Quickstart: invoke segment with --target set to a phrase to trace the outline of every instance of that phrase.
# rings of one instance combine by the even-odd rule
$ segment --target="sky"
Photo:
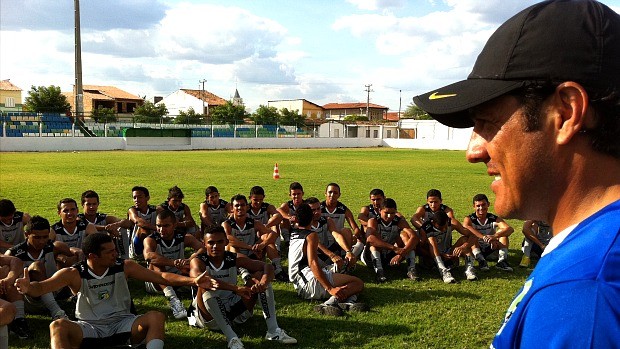
[[[272,100],[305,99],[319,105],[330,103],[365,102],[370,88],[370,102],[388,107],[393,111],[404,110],[412,101],[412,97],[438,87],[466,78],[485,42],[499,25],[522,9],[538,1],[532,0],[239,0],[220,1],[203,0],[80,0],[83,85],[110,85],[142,97],[166,96],[182,88],[201,89],[203,79],[205,89],[225,99],[231,99],[236,87],[250,112]],[[24,99],[31,86],[60,86],[63,91],[72,91],[74,82],[74,0],[3,0],[0,4],[0,79],[8,79],[22,89]],[[606,4],[620,13],[620,0],[602,0]]]

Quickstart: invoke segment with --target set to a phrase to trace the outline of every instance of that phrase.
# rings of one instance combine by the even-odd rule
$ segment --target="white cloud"
[[[365,10],[379,10],[393,8],[402,8],[405,2],[404,0],[347,0],[347,1],[360,9]]]

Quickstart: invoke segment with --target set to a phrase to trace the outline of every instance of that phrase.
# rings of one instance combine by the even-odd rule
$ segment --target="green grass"
[[[471,165],[466,162],[462,151],[437,151],[390,149],[264,150],[167,152],[70,152],[48,153],[0,153],[0,197],[11,199],[20,210],[46,217],[57,222],[56,205],[61,198],[72,197],[79,201],[80,194],[87,189],[97,190],[101,198],[100,211],[122,217],[132,204],[130,188],[135,185],[145,185],[151,191],[151,204],[160,204],[166,197],[168,188],[178,185],[183,191],[196,220],[199,203],[204,200],[204,188],[214,184],[226,200],[238,192],[247,195],[253,185],[262,185],[267,193],[266,201],[278,206],[288,199],[288,184],[298,180],[304,187],[305,197],[316,196],[323,201],[325,186],[330,182],[337,182],[342,188],[341,199],[356,215],[361,206],[368,204],[368,192],[375,187],[381,188],[398,203],[399,211],[409,218],[420,204],[425,203],[425,195],[429,188],[441,189],[445,204],[452,206],[460,220],[472,211],[471,198],[478,193],[486,193],[493,202],[494,196],[488,187],[491,181],[482,165]],[[493,270],[479,273],[481,280],[472,283],[464,280],[462,266],[453,274],[460,283],[446,286],[434,272],[421,271],[422,281],[415,283],[402,279],[404,268],[387,272],[391,282],[380,285],[374,284],[372,274],[360,263],[356,272],[367,284],[360,298],[371,305],[372,312],[335,319],[319,315],[312,311],[312,304],[299,299],[290,284],[275,283],[279,324],[299,340],[299,348],[374,348],[387,345],[392,348],[442,348],[446,347],[465,348],[487,347],[499,326],[505,310],[513,296],[522,284],[529,271],[520,269],[511,274]],[[193,347],[226,348],[225,337],[219,333],[191,328],[183,321],[168,319],[167,324],[166,348],[184,348]],[[248,348],[277,348],[263,339],[266,328],[258,308],[254,318],[245,325],[235,328]],[[36,340],[20,341],[14,337],[10,338],[11,348],[47,348],[49,318],[42,316],[28,316]],[[146,295],[141,284],[132,281],[131,286],[139,313],[158,308],[170,316],[165,299]],[[514,267],[519,263],[522,221],[508,221],[517,231],[511,237],[510,262]],[[273,165],[278,162],[281,180],[272,180]]]

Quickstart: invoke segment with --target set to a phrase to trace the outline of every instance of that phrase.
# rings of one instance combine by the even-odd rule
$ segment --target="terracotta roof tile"
[[[11,91],[22,91],[22,89],[15,85],[11,83],[9,79],[5,79],[7,80],[1,80],[0,83],[0,90]]]
[[[142,98],[136,95],[131,94],[116,87],[112,86],[87,85],[83,85],[84,94],[89,93],[96,95],[97,94],[103,95],[109,97],[112,99],[123,99],[142,100]],[[107,99],[105,98],[93,98],[96,99]]]
[[[217,106],[226,104],[226,100],[212,93],[207,91],[187,89],[181,89],[181,91],[183,91],[188,94],[198,99],[203,100],[209,104],[210,105],[217,105]]]

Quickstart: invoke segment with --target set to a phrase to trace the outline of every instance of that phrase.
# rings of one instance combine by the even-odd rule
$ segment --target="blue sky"
[[[536,1],[532,0],[323,0],[309,1],[259,0],[236,1],[116,0],[81,0],[83,84],[112,85],[140,96],[165,96],[181,88],[199,89],[199,80],[206,79],[205,89],[228,100],[237,86],[250,112],[270,100],[304,98],[318,104],[334,102],[358,102],[366,100],[365,85],[372,84],[371,102],[398,111],[401,96],[403,109],[409,104],[413,96],[442,85],[463,79],[468,75],[478,53],[492,32],[507,18]],[[0,2],[0,79],[7,79],[23,89],[25,96],[31,85],[58,85],[65,91],[71,90],[74,82],[73,25],[73,0],[9,0]],[[620,12],[620,0],[602,1]]]

